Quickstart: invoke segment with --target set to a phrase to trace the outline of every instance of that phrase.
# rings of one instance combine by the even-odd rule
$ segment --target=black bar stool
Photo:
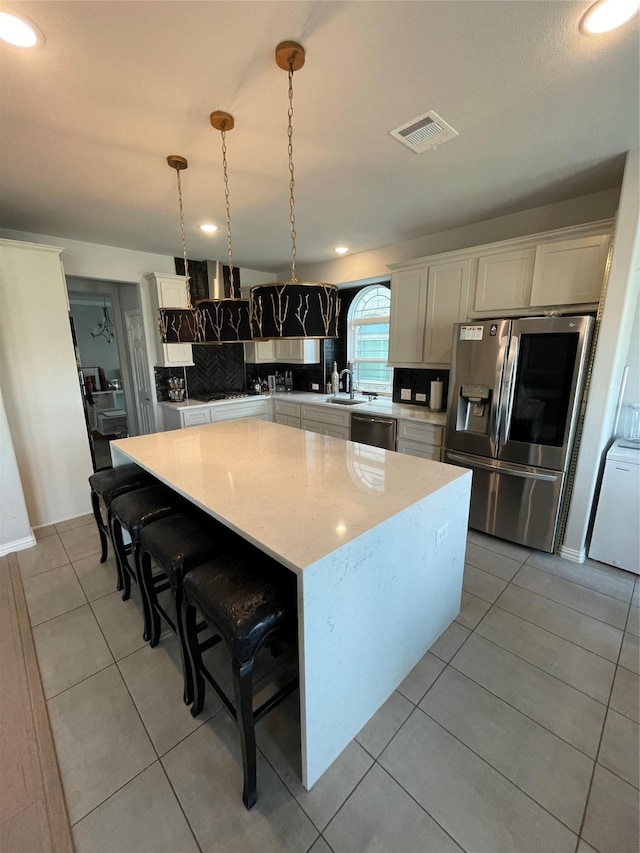
[[[159,642],[162,619],[180,640],[184,679],[184,702],[189,705],[193,700],[193,682],[184,633],[182,597],[183,578],[192,569],[224,551],[238,538],[221,524],[194,509],[193,511],[173,514],[142,529],[139,538],[139,578],[149,609],[149,641],[152,648]],[[175,619],[160,603],[158,595],[169,589],[173,590],[175,605]],[[152,561],[156,568],[154,573]]]
[[[149,604],[142,584],[139,580],[140,573],[139,558],[139,540],[142,530],[148,525],[179,511],[184,508],[184,501],[172,490],[160,484],[139,489],[117,496],[111,503],[111,536],[115,552],[119,579],[119,588],[123,588],[122,600],[126,600],[130,597],[132,577],[138,584],[141,594],[144,616],[144,639],[148,641],[150,634],[150,621]],[[124,545],[123,530],[127,531],[131,539],[131,545]],[[133,559],[133,567],[129,561],[129,554]]]
[[[257,802],[255,724],[297,688],[298,678],[293,678],[268,699],[254,712],[252,707],[254,663],[259,650],[266,646],[280,644],[281,639],[295,643],[296,609],[296,578],[283,567],[256,549],[247,546],[239,550],[227,553],[191,570],[184,578],[185,622],[189,657],[193,667],[195,697],[191,712],[194,717],[202,711],[205,689],[204,677],[209,682],[238,726],[241,743],[243,767],[243,802],[248,810]],[[224,640],[231,657],[235,704],[228,697],[203,663],[201,652]],[[199,643],[198,610],[215,636]]]
[[[91,490],[91,500],[94,517],[98,528],[102,550],[100,562],[105,563],[107,556],[107,536],[110,530],[110,508],[112,500],[119,495],[159,482],[136,464],[128,464],[98,471],[88,477]],[[101,497],[107,510],[107,521],[103,519],[100,504]]]

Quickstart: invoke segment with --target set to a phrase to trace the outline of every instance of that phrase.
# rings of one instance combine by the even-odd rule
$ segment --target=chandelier
[[[115,336],[115,326],[110,317],[109,311],[106,302],[106,297],[103,297],[103,315],[102,320],[95,325],[93,331],[89,332],[92,338],[96,338],[101,336],[105,338],[108,344],[111,344]]]
[[[337,338],[338,333],[339,300],[337,285],[297,280],[295,272],[296,256],[295,184],[293,154],[293,73],[303,67],[305,59],[305,49],[295,41],[283,41],[275,49],[276,64],[288,73],[288,95],[289,99],[288,122],[289,193],[291,244],[290,282],[275,282],[257,285],[251,288],[250,294],[251,308],[251,330],[254,338],[263,339]]]

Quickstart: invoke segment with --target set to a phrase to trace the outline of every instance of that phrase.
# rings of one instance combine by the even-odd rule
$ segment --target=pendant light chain
[[[292,124],[293,114],[293,74],[294,56],[292,55],[289,61],[289,66],[288,77],[289,81],[288,94],[289,99],[288,120],[288,149],[290,181],[289,180],[290,199],[291,249],[291,282],[298,282],[295,274],[296,256],[296,241],[294,188],[295,186],[293,156],[293,128]]]
[[[180,223],[183,253],[185,276],[185,281],[187,301],[187,308],[191,310],[192,306],[189,270],[188,265],[185,230],[181,181],[180,172],[180,168],[176,168],[178,192]]]
[[[235,298],[235,287],[232,248],[231,222],[228,177],[226,151],[226,131],[224,125],[221,130],[222,146],[222,152],[225,204],[229,267],[230,298]]]

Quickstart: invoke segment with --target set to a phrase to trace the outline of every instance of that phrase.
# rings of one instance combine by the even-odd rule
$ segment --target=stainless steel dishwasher
[[[351,431],[350,435],[351,441],[358,442],[390,450],[395,450],[396,444],[396,432],[397,422],[395,418],[358,413],[351,413]]]

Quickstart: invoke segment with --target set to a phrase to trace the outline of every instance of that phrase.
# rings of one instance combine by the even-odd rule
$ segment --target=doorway
[[[96,469],[111,465],[109,442],[114,439],[139,434],[147,430],[139,428],[141,423],[136,395],[136,386],[125,315],[129,310],[140,311],[140,298],[135,284],[120,283],[67,276],[67,288],[78,363],[80,387],[85,407],[89,443],[95,458]]]

